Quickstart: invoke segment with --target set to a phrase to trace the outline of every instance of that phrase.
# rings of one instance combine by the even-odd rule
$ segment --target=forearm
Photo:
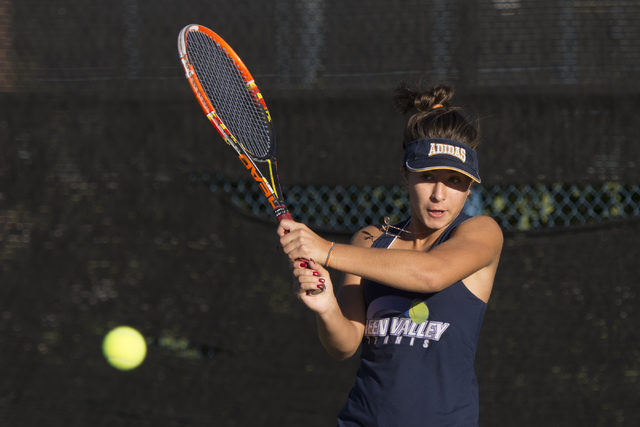
[[[334,307],[322,314],[316,313],[319,337],[323,345],[329,354],[338,359],[343,360],[352,356],[357,350],[362,339],[362,335],[357,326],[344,316],[337,302]]]
[[[402,290],[425,292],[437,292],[447,285],[437,273],[446,270],[446,266],[437,258],[423,252],[407,250],[396,250],[364,248],[346,245],[335,245],[333,252],[330,267],[336,270],[351,274]]]

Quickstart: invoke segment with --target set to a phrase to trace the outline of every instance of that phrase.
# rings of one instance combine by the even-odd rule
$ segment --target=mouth
[[[440,218],[444,216],[446,212],[445,210],[428,209],[427,211],[430,216],[434,218]]]

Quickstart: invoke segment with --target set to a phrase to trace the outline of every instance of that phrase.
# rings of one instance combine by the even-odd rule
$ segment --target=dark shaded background
[[[224,195],[202,186],[201,175],[222,173],[232,182],[245,174],[204,117],[181,73],[174,41],[183,25],[198,21],[226,38],[253,72],[275,119],[282,184],[396,184],[404,118],[394,113],[390,94],[399,80],[420,77],[453,80],[466,111],[481,119],[484,145],[481,152],[483,184],[638,182],[637,112],[640,62],[640,7],[631,2],[405,1],[236,1],[232,2],[116,0],[0,1],[0,424],[10,426],[52,425],[77,426],[332,425],[354,380],[358,358],[339,363],[328,356],[317,341],[314,317],[291,297],[289,271],[276,247],[275,222],[243,213]],[[481,426],[632,426],[640,424],[640,352],[637,304],[640,221],[634,219],[558,229],[506,234],[505,249],[483,327],[476,364],[481,388]],[[151,343],[146,361],[133,372],[111,369],[100,354],[105,332],[122,323],[139,329]],[[347,232],[323,233],[339,243],[349,241]],[[307,29],[322,27],[322,37]]]

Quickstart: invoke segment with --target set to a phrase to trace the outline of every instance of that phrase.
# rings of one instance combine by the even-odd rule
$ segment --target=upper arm
[[[500,255],[503,243],[503,236],[502,231],[496,222],[491,218],[487,216],[478,216],[468,220],[457,227],[453,233],[451,238],[441,246],[447,247],[446,243],[451,242],[458,247],[455,249],[470,257],[471,264],[473,264],[475,270],[486,266],[498,258]]]
[[[484,216],[479,216],[468,220],[456,228],[450,239],[435,248],[428,253],[440,268],[434,270],[435,279],[438,283],[437,287],[446,287],[460,280],[464,280],[467,286],[473,283],[472,291],[483,300],[487,300],[492,286],[503,244],[503,235],[501,229],[492,218]]]
[[[361,337],[364,333],[364,330],[366,317],[363,280],[361,277],[347,273],[346,272],[343,276],[342,284],[337,293],[337,300],[343,314],[358,330]],[[370,247],[375,239],[381,234],[380,229],[374,226],[368,226],[355,234],[351,241],[350,245],[361,247]]]

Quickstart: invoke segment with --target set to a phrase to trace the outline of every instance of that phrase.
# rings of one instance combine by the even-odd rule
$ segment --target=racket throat
[[[278,198],[273,190],[264,177],[262,177],[251,160],[244,154],[240,152],[239,158],[247,170],[249,170],[252,177],[258,184],[263,192],[268,201],[274,210],[276,217],[278,218],[284,215],[288,215],[288,211],[282,202]]]

